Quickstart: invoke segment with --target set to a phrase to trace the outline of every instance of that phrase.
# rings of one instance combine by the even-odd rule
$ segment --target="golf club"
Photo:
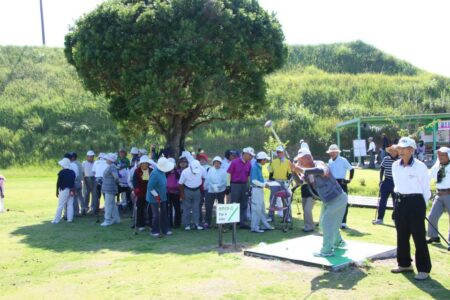
[[[275,131],[273,127],[273,122],[270,120],[269,120],[265,123],[264,127],[269,128],[270,128],[275,138],[280,145],[282,145],[282,143],[279,137]],[[290,158],[288,152],[285,150],[286,157],[290,160]]]
[[[133,199],[134,205],[133,209],[134,225],[134,235],[137,235],[138,234],[137,229],[137,197]]]
[[[449,243],[438,230],[432,223],[428,218],[429,217],[425,217],[425,218],[428,222],[433,228],[434,229],[435,229],[439,236],[444,240],[447,245],[447,250],[450,251],[450,245]]]
[[[372,222],[373,225],[377,224],[375,222],[377,221],[378,211],[380,203],[381,197],[381,190],[379,190],[378,197],[378,201],[375,211],[375,216],[373,221]]]

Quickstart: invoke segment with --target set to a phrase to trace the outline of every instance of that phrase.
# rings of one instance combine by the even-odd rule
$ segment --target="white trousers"
[[[116,207],[115,200],[115,194],[111,194],[105,193],[105,209],[104,222],[109,225],[116,223],[120,223],[120,217],[117,206]]]
[[[70,190],[71,189],[67,188],[59,192],[58,203],[58,204],[55,216],[53,223],[59,223],[64,208],[67,204],[67,220],[68,222],[72,222],[74,213],[73,204],[74,199],[73,198],[70,194]]]
[[[4,202],[4,198],[2,197],[0,197],[0,213],[1,213],[5,211]]]
[[[270,228],[271,227],[267,220],[265,216],[264,191],[262,188],[261,188],[253,188],[252,190],[251,203],[251,230],[256,230],[260,229],[260,224],[262,223],[264,229]]]

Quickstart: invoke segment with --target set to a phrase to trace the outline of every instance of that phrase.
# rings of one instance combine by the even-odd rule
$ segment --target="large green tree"
[[[152,128],[165,136],[168,144],[176,150],[183,148],[187,134],[198,126],[219,119],[241,118],[264,108],[266,88],[263,77],[284,65],[287,52],[281,27],[275,17],[262,9],[257,0],[111,0],[100,5],[93,11],[78,20],[65,39],[65,55],[70,64],[74,66],[85,87],[95,94],[104,94],[110,101],[110,112],[120,122],[146,130]]]

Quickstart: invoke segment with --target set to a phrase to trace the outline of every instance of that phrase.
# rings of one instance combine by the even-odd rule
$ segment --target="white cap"
[[[298,153],[297,158],[301,158],[305,156],[310,155],[310,156],[312,155],[309,149],[304,148],[300,148],[302,149],[299,149]]]
[[[95,152],[91,150],[90,150],[85,154],[88,156],[95,156]]]
[[[147,155],[148,153],[146,149],[139,149],[138,152],[142,155]]]
[[[367,139],[372,141],[373,139],[373,137],[370,137]]]
[[[130,151],[130,154],[134,155],[139,153],[139,151],[137,147],[132,147]]]
[[[276,147],[276,152],[284,152],[285,151],[284,147],[280,145],[281,146]]]
[[[301,144],[300,148],[303,149],[308,149],[309,151],[309,145],[305,142],[302,140],[301,139],[301,143],[299,144]]]
[[[328,150],[325,152],[328,153],[336,152],[340,153],[341,152],[339,148],[336,144],[331,144],[333,145],[330,145]]]
[[[71,161],[67,158],[63,158],[63,159],[58,162],[58,163],[62,168],[67,169],[70,167]]]
[[[152,162],[148,156],[144,155],[140,157],[139,161],[139,165],[143,163],[146,163],[150,165]]]
[[[443,153],[447,153],[447,154],[450,158],[450,148],[448,147],[441,147],[436,151]]]
[[[163,157],[162,157],[158,159],[157,166],[158,169],[163,172],[166,173],[170,171],[174,168],[175,164],[175,163],[170,162],[167,158]]]
[[[255,154],[254,149],[251,147],[248,147],[244,148],[242,152],[245,153],[247,153],[253,156],[254,158]]]
[[[402,137],[399,141],[397,145],[400,148],[404,148],[413,147],[411,148],[416,149],[416,143],[412,138],[408,137]]]
[[[213,158],[212,163],[215,164],[213,163],[217,161],[221,163],[222,163],[222,158],[219,156],[217,156]]]
[[[109,153],[104,156],[105,160],[109,161],[114,162],[117,160],[117,155],[114,153]]]
[[[201,172],[202,170],[202,168],[200,162],[197,160],[192,160],[189,165],[189,166],[194,174],[197,174]]]
[[[98,156],[98,158],[105,159],[105,156],[106,154],[102,152],[100,152]]]
[[[256,159],[259,160],[268,160],[270,159],[268,155],[265,152],[261,151],[262,152],[258,152],[257,156],[256,154]]]

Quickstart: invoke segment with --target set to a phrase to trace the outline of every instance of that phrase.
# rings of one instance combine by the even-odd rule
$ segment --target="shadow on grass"
[[[346,232],[348,236],[353,237],[361,237],[367,235],[371,235],[371,234],[366,232],[362,232],[352,228],[348,228],[343,231]]]
[[[323,274],[312,279],[310,291],[310,297],[313,293],[322,289],[348,290],[352,289],[359,281],[365,278],[368,275],[359,268],[348,268],[338,272],[327,272]]]
[[[446,288],[439,282],[435,280],[431,277],[428,279],[424,281],[418,281],[414,279],[414,273],[402,273],[403,276],[407,279],[415,286],[420,289],[424,292],[428,294],[434,299],[449,299],[450,291],[450,290]]]
[[[154,253],[158,254],[173,253],[184,255],[190,255],[208,252],[216,252],[220,254],[218,247],[218,229],[186,232],[180,229],[175,229],[172,236],[157,238],[151,237],[148,230],[134,234],[134,230],[130,229],[131,219],[126,214],[122,219],[122,223],[105,228],[96,223],[96,218],[92,216],[87,216],[75,218],[73,223],[68,223],[62,220],[59,224],[52,224],[48,221],[18,228],[12,232],[11,236],[21,238],[20,242],[34,248],[44,249],[57,252],[71,251],[78,252],[94,252],[106,250],[142,253]],[[280,230],[275,230],[261,234],[252,233],[248,230],[237,230],[237,244],[251,247],[260,243],[273,243],[305,235],[301,230],[303,223],[295,218],[294,223],[294,229],[284,233]],[[224,244],[231,244],[231,229],[224,236]]]

